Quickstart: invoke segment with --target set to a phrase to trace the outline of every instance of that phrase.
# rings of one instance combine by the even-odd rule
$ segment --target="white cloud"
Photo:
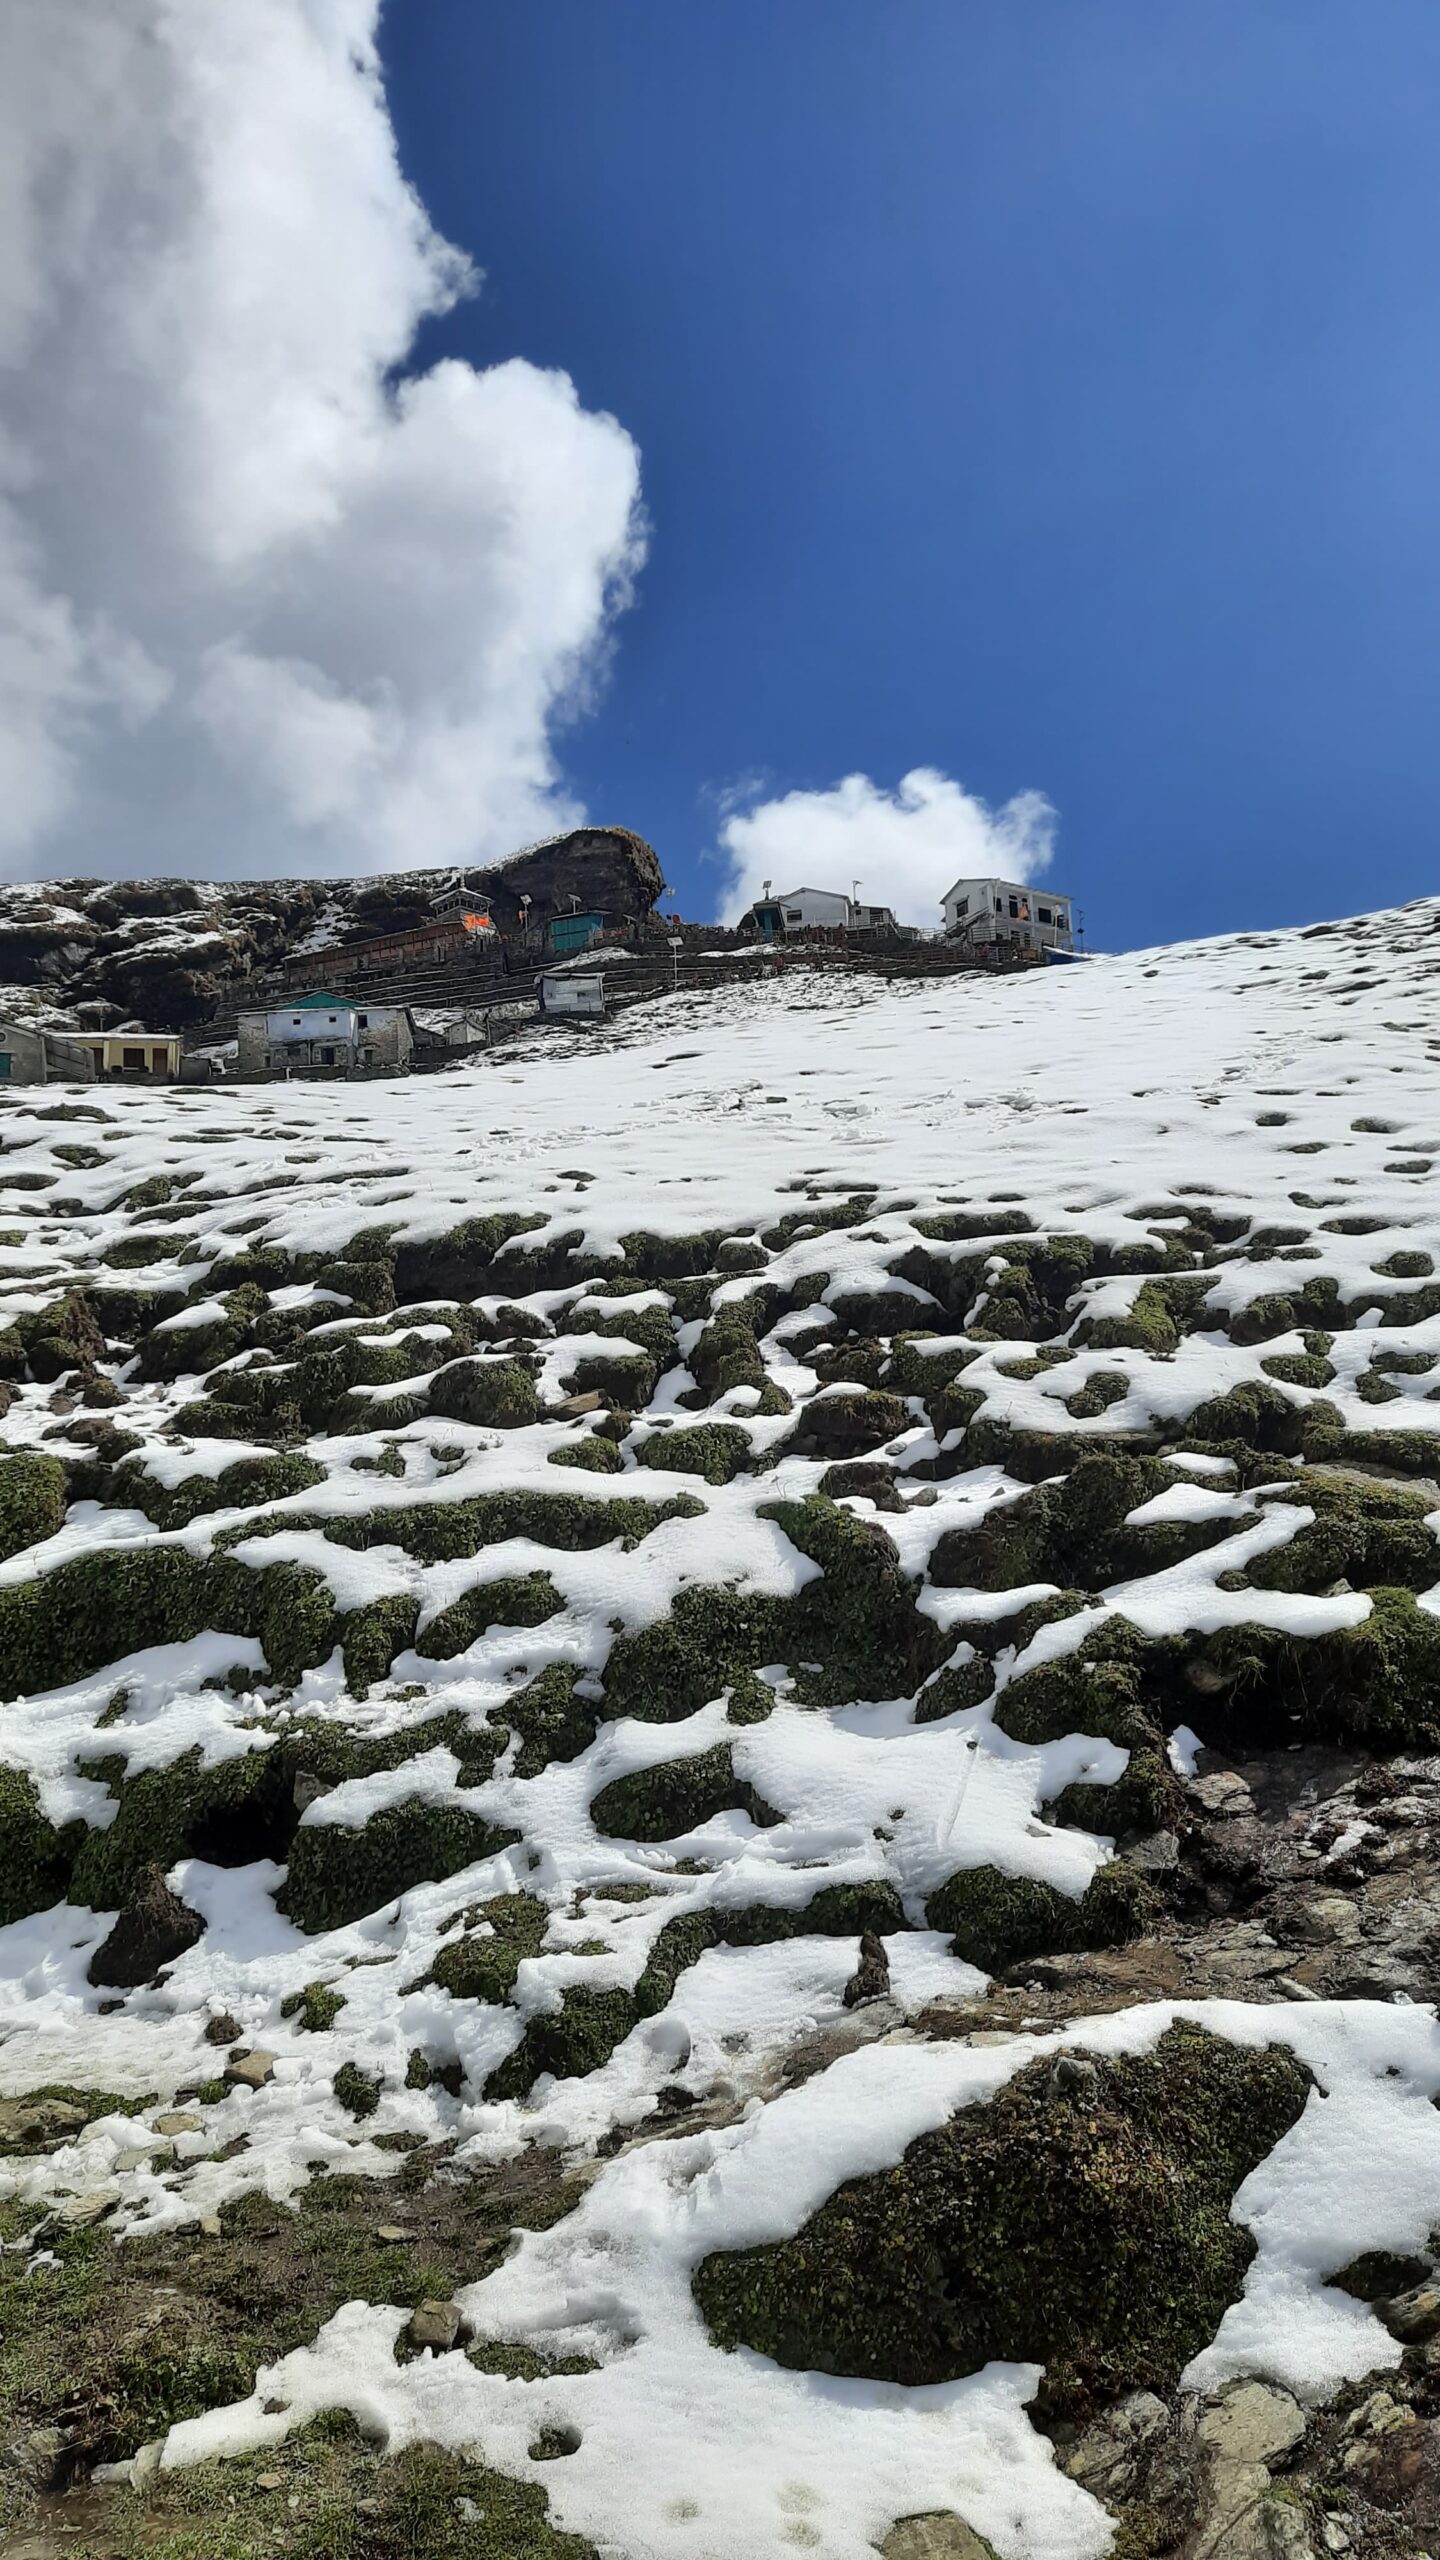
[[[720,842],[732,869],[720,906],[725,921],[738,918],[769,878],[777,892],[804,885],[848,891],[858,876],[864,902],[892,906],[901,922],[938,927],[941,898],[956,877],[996,875],[1019,881],[1031,879],[1050,862],[1056,819],[1051,805],[1039,791],[1022,791],[996,810],[936,769],[918,767],[902,777],[894,793],[881,789],[865,774],[851,774],[826,791],[797,791],[730,813],[720,828]]]
[[[549,738],[556,722],[583,704],[641,556],[637,453],[615,419],[583,410],[569,377],[513,360],[482,372],[452,360],[396,384],[422,319],[444,311],[477,282],[465,258],[437,236],[399,169],[374,46],[379,0],[12,0],[0,21],[0,860],[8,870],[265,872],[399,866],[504,850],[580,815],[561,789]]]

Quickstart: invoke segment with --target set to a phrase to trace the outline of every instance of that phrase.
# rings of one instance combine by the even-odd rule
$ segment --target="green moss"
[[[753,1318],[739,1307],[728,1306],[709,1319],[686,1362],[706,1401],[712,1404],[736,1386],[764,1387],[768,1381],[753,1327]]]
[[[66,1897],[72,1866],[85,1828],[77,1821],[58,1828],[44,1816],[33,1781],[23,1772],[0,1764],[0,1926],[49,1908]]]
[[[747,2346],[793,2368],[917,2386],[950,2381],[1000,2359],[1043,2366],[1042,2414],[1080,2416],[1138,2387],[1168,2393],[1239,2294],[1255,2243],[1230,2217],[1234,2192],[1304,2110],[1310,2076],[1281,2048],[1249,2053],[1189,2025],[1175,2025],[1148,2058],[1101,2063],[1095,2088],[1072,2098],[1052,2089],[1048,2057],[1020,2073],[989,2102],[964,2109],[908,2147],[899,2166],[844,2184],[790,2241],[704,2259],[693,2282],[700,2309],[721,2346]]]
[[[536,1896],[521,1892],[493,1898],[467,1914],[467,1933],[439,1948],[429,1978],[457,1998],[499,2003],[507,1998],[514,1985],[522,1961],[539,1953],[551,1915]]]
[[[759,1825],[780,1819],[747,1782],[736,1778],[731,1747],[721,1744],[706,1752],[634,1770],[601,1789],[591,1801],[590,1816],[597,1830],[605,1836],[649,1842],[667,1840],[699,1827],[724,1811],[744,1811]]]
[[[274,1502],[310,1489],[325,1480],[325,1468],[299,1451],[249,1455],[223,1468],[217,1475],[192,1477],[165,1487],[137,1467],[126,1472],[121,1497],[137,1506],[162,1530],[173,1531],[210,1512]]]
[[[91,1300],[85,1293],[71,1290],[44,1308],[24,1312],[15,1318],[13,1328],[23,1345],[30,1376],[41,1383],[55,1383],[74,1368],[86,1372],[105,1357],[106,1343]]]
[[[807,1935],[857,1937],[865,1931],[888,1935],[906,1926],[899,1899],[888,1884],[825,1887],[798,1911],[757,1904],[690,1911],[664,1923],[633,1991],[579,1987],[565,1993],[560,2012],[531,2019],[521,2042],[486,2084],[487,2098],[524,2096],[542,2071],[559,2077],[584,2076],[601,2067],[636,2024],[666,2008],[683,1973],[716,1945],[758,1946]],[[614,1888],[608,1898],[622,1899],[625,1888]]]
[[[205,1629],[258,1637],[276,1676],[287,1680],[325,1659],[335,1643],[334,1605],[318,1574],[284,1564],[254,1571],[220,1556],[195,1557],[177,1547],[155,1543],[92,1551],[62,1564],[38,1580],[0,1589],[0,1698],[41,1691],[79,1678],[150,1645],[188,1641]]]
[[[1150,1278],[1142,1282],[1129,1313],[1086,1318],[1076,1327],[1076,1343],[1090,1349],[1134,1348],[1161,1357],[1173,1352],[1179,1343],[1182,1315],[1204,1292],[1208,1283],[1179,1284],[1168,1279]]]
[[[524,1538],[563,1552],[591,1550],[618,1539],[634,1545],[667,1520],[700,1516],[703,1506],[690,1494],[652,1501],[618,1495],[602,1500],[576,1493],[513,1489],[453,1502],[440,1495],[395,1509],[379,1508],[360,1516],[262,1515],[232,1533],[221,1532],[218,1545],[296,1528],[313,1529],[337,1544],[358,1551],[391,1544],[424,1563],[460,1560],[475,1555],[488,1545]]]
[[[619,1347],[611,1354],[591,1352],[577,1358],[566,1379],[567,1390],[576,1394],[598,1393],[611,1408],[621,1408],[633,1412],[646,1406],[654,1392],[659,1374],[657,1364],[644,1353],[632,1353]]]
[[[601,2067],[631,2030],[637,2016],[633,1993],[618,1987],[605,1989],[581,1985],[568,1989],[557,2012],[531,2018],[520,2044],[487,2080],[484,2094],[488,2100],[524,2097],[541,2074],[552,2074],[558,2079],[586,2076]]]
[[[619,1449],[612,1441],[589,1432],[547,1453],[548,1464],[596,1472],[616,1473],[622,1470],[623,1462]]]
[[[696,1586],[680,1591],[666,1620],[616,1639],[605,1670],[606,1712],[676,1722],[761,1665],[819,1663],[819,1672],[800,1672],[801,1694],[820,1704],[909,1694],[932,1665],[943,1643],[931,1621],[921,1618],[892,1543],[875,1524],[861,1521],[821,1495],[764,1506],[760,1516],[776,1521],[797,1548],[823,1570],[792,1599],[780,1600],[736,1591],[728,1586]]]
[[[342,2065],[332,2077],[332,2087],[337,2100],[357,2121],[367,2118],[378,2109],[383,2083],[364,2074],[354,2062],[350,2061]]]
[[[1036,1880],[1010,1876],[988,1864],[961,1870],[931,1896],[926,1908],[929,1926],[952,1933],[954,1953],[988,1973],[996,1973],[1021,1960],[1041,1954],[1120,1944],[1143,1931],[1151,1912],[1151,1897],[1138,1872],[1117,1861],[1100,1868],[1081,1897],[1073,1899]]]
[[[518,1694],[506,1700],[502,1713],[519,1745],[514,1764],[514,1774],[521,1778],[534,1777],[551,1763],[572,1761],[594,1741],[598,1718],[595,1702],[575,1697],[576,1672],[558,1662],[547,1667]]]
[[[343,2008],[347,2005],[345,1995],[328,1984],[317,1981],[305,1985],[302,1991],[286,1998],[281,2004],[281,2018],[297,2017],[300,2030],[316,2033],[327,2032]]]
[[[1334,1474],[1313,1465],[1297,1478],[1295,1500],[1316,1515],[1288,1544],[1252,1559],[1248,1572],[1256,1588],[1314,1592],[1343,1577],[1358,1587],[1380,1585],[1425,1592],[1440,1578],[1440,1545],[1425,1522],[1433,1507],[1429,1497],[1400,1485]],[[1266,1508],[1284,1512],[1279,1501]]]
[[[411,1797],[374,1814],[359,1832],[331,1823],[302,1823],[293,1840],[285,1884],[276,1897],[277,1907],[307,1933],[334,1929],[368,1916],[422,1882],[444,1880],[512,1844],[515,1834],[501,1831],[462,1805],[437,1805]]]
[[[452,1362],[434,1373],[429,1390],[429,1409],[434,1414],[487,1427],[506,1429],[522,1427],[535,1421],[538,1410],[534,1378],[517,1362],[468,1358]]]
[[[539,1571],[530,1575],[503,1577],[475,1586],[429,1620],[417,1641],[417,1650],[428,1660],[447,1660],[461,1654],[494,1626],[533,1627],[557,1613],[563,1604],[550,1575]]]
[[[1267,1376],[1281,1382],[1317,1391],[1332,1383],[1336,1373],[1329,1359],[1307,1353],[1272,1354],[1261,1360],[1260,1366]]]
[[[57,1533],[63,1527],[67,1508],[66,1470],[57,1459],[26,1450],[0,1457],[0,1558],[8,1557]]]
[[[1083,1386],[1066,1399],[1066,1409],[1073,1418],[1080,1420],[1094,1419],[1117,1403],[1123,1401],[1130,1392],[1131,1382],[1127,1375],[1121,1372],[1098,1369],[1088,1373]]]
[[[653,1433],[637,1450],[638,1463],[646,1467],[697,1475],[714,1486],[728,1483],[751,1463],[753,1451],[749,1434],[735,1424],[718,1423]]]

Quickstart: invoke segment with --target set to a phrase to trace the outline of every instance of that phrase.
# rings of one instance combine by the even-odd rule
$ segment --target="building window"
[[[143,1070],[147,1063],[147,1054],[143,1048],[126,1047],[122,1054],[122,1066],[125,1071]]]
[[[320,1059],[322,1064],[331,1065],[335,1063],[335,1049],[333,1045],[323,1045],[320,1050]]]
[[[998,916],[1003,913],[1003,903],[1000,897],[997,895],[994,902],[995,908],[995,912]]]
[[[361,1012],[358,1017],[358,1023],[361,1028],[367,1028],[369,1021],[368,1013]]]
[[[1043,925],[1049,925],[1055,920],[1052,916],[1052,910],[1041,905],[1037,910],[1038,921]]]
[[[956,913],[958,918],[969,914],[969,901],[968,896],[957,902]]]
[[[1017,919],[1020,911],[1018,899],[1012,895],[1008,898],[1008,911],[1011,919]]]

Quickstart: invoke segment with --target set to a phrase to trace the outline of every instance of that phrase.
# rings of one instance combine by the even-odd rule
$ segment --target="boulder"
[[[153,1980],[158,1972],[181,1957],[204,1934],[205,1920],[169,1889],[158,1866],[143,1870],[107,1937],[95,1951],[87,1969],[87,1979],[93,1987],[132,1989]]]

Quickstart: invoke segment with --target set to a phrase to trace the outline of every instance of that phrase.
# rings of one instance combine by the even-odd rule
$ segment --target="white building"
[[[544,1014],[601,1015],[605,1012],[604,977],[599,973],[580,974],[568,970],[546,974],[540,981],[541,1007]]]
[[[773,896],[767,882],[750,910],[740,920],[738,930],[752,932],[765,940],[775,940],[820,928],[872,933],[893,937],[897,930],[894,914],[888,907],[864,904],[841,892],[807,886]]]
[[[238,1018],[238,1068],[241,1076],[348,1076],[405,1071],[414,1046],[411,1019],[406,1008],[355,1003],[328,993],[311,993],[266,1011],[242,1011]]]
[[[1071,900],[1057,893],[993,877],[958,879],[942,900],[945,937],[976,947],[1004,944],[1039,950],[1050,949],[1068,951],[1073,947]]]

